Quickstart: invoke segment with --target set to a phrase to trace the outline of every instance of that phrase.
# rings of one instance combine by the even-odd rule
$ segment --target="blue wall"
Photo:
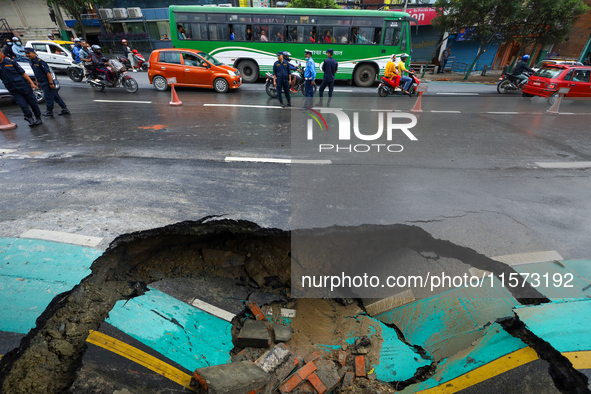
[[[457,41],[453,38],[450,42],[448,39],[448,46],[451,46],[451,56],[455,57],[455,64],[453,67],[453,71],[457,71],[461,72],[466,70],[464,64],[457,64],[460,63],[464,63],[470,65],[474,60],[477,55],[480,44],[474,41]],[[497,43],[492,43],[486,48],[486,52],[482,54],[473,70],[482,70],[485,64],[491,67],[497,52],[499,44]],[[451,66],[451,59],[448,63],[448,67]]]

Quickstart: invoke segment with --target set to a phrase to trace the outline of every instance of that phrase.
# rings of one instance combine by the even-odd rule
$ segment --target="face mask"
[[[7,43],[9,46],[12,46],[13,44],[14,43],[11,42]]]

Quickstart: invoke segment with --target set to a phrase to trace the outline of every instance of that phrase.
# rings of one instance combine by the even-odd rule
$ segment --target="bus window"
[[[394,27],[390,28],[386,28],[384,38],[384,45],[391,46],[398,46],[400,45],[400,41],[401,31],[400,27]]]
[[[217,28],[217,24],[209,24],[209,40],[214,41],[219,40],[218,35]]]
[[[208,40],[207,29],[207,23],[185,23],[186,29],[185,33],[186,39],[201,40]]]
[[[253,18],[253,22],[258,23],[284,23],[284,19],[283,16],[282,16],[276,15],[278,16],[267,16],[259,17],[261,16],[256,16]]]
[[[317,43],[316,27],[306,26],[302,26],[303,32],[304,32],[303,37],[304,38],[303,42],[308,43]]]
[[[285,40],[285,27],[282,25],[271,25],[270,28],[270,38],[269,36],[270,41],[275,42],[284,42]]]
[[[320,26],[318,29],[319,33],[318,38],[318,42],[325,43],[335,43],[336,39],[333,33],[333,27],[331,26]]]
[[[264,42],[268,42],[269,40],[269,26],[267,25],[254,25],[254,41]]]
[[[349,41],[349,28],[347,27],[334,27],[333,32],[334,39],[336,40],[336,43],[347,44]]]
[[[288,26],[287,29],[287,41],[290,42],[298,42],[298,35],[297,26]]]
[[[177,23],[182,22],[191,22],[202,21],[206,21],[206,16],[205,14],[197,13],[179,13],[175,12],[174,15],[175,15],[175,19]]]
[[[239,25],[233,24],[233,29],[236,41],[246,41],[247,33],[246,25]]]
[[[352,18],[352,25],[357,26],[364,27],[362,26],[382,27],[384,22],[384,18],[367,18],[359,17],[355,18],[356,17]]]
[[[346,17],[325,17],[321,16],[316,18],[318,24],[325,25],[337,26],[338,25],[350,25],[351,21],[351,19]]]
[[[376,30],[379,30],[375,28],[361,27],[353,27],[352,32],[351,42],[357,44],[362,44],[366,45],[371,44],[375,44],[374,38]]]
[[[222,22],[226,21],[226,15],[224,14],[208,14],[207,16],[207,20],[210,22]]]
[[[230,35],[231,33],[228,24],[222,23],[218,23],[217,26],[218,39],[224,41],[230,40]]]
[[[252,22],[252,18],[251,15],[237,14],[229,14],[231,15],[227,15],[229,23],[230,22],[235,22],[250,23]]]

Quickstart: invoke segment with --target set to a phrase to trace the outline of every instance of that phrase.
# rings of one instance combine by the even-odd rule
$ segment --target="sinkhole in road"
[[[330,299],[324,294],[315,294],[313,298],[292,298],[293,233],[277,229],[262,228],[251,222],[206,217],[198,221],[188,221],[160,228],[123,235],[114,240],[106,251],[91,265],[92,273],[70,291],[56,296],[37,321],[37,325],[23,339],[19,347],[5,355],[0,361],[0,393],[62,393],[72,387],[85,352],[89,330],[97,330],[118,301],[140,297],[149,291],[147,285],[177,279],[219,278],[229,280],[247,292],[246,298],[274,308],[274,316],[282,308],[294,308],[300,316],[293,323],[293,334],[290,345],[304,355],[318,348],[318,343],[325,346],[321,355],[328,358],[339,350],[348,352],[350,356],[363,355],[369,360],[369,366],[382,364],[382,369],[374,373],[375,379],[360,380],[361,384],[373,390],[382,388],[399,390],[409,385],[426,380],[433,375],[438,362],[469,346],[472,342],[459,340],[445,353],[439,354],[428,342],[414,343],[391,321],[378,321],[367,314],[367,307],[377,300],[354,295]],[[364,233],[372,241],[366,245],[370,254],[377,244],[386,244],[392,250],[418,254],[437,263],[440,256],[447,256],[468,266],[498,274],[512,272],[511,268],[465,247],[434,238],[419,227],[405,225],[369,226],[303,230],[297,236],[325,245],[356,245],[351,240]],[[389,341],[399,341],[404,349],[416,363],[408,375],[389,375],[384,370],[393,366],[384,361],[381,349],[390,345]],[[532,288],[524,288],[512,295],[523,305],[539,304],[549,300]],[[312,268],[320,262],[306,251],[298,250],[297,270]],[[250,346],[235,344],[228,357],[253,360],[261,354],[257,351],[241,352]],[[232,321],[233,336],[241,330],[250,311],[245,307]],[[317,253],[328,266],[333,266],[344,259],[328,249]],[[488,316],[481,324],[483,330],[494,320],[508,316]],[[561,368],[572,372],[572,366],[565,365]]]

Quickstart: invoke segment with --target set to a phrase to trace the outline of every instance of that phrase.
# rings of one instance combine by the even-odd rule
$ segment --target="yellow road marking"
[[[433,388],[417,392],[421,394],[453,394],[498,375],[538,359],[538,356],[534,349],[527,347],[504,356],[465,374]]]
[[[574,352],[566,352],[562,353],[571,363],[575,369],[591,369],[591,351],[576,351]]]
[[[90,343],[122,356],[155,372],[175,382],[184,387],[194,391],[189,385],[191,376],[176,368],[171,366],[151,355],[121,341],[99,332],[91,330],[87,340]]]

